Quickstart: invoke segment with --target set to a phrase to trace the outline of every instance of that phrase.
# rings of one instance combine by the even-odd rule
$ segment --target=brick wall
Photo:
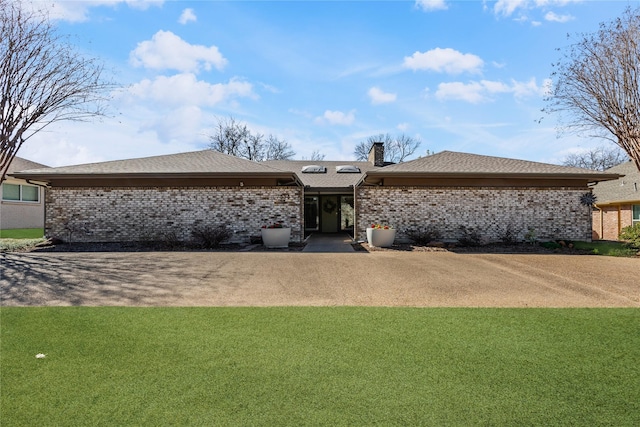
[[[181,187],[145,188],[128,187],[108,188],[74,188],[54,187],[47,191],[46,204],[46,235],[67,241],[86,242],[132,241],[153,238],[163,233],[175,233],[180,240],[186,241],[191,238],[191,232],[195,226],[226,224],[234,233],[231,242],[248,242],[250,236],[259,235],[261,226],[281,220],[292,228],[292,241],[302,241],[302,224],[301,189],[296,187]]]
[[[593,225],[594,237],[597,233],[599,239],[606,240],[618,240],[621,229],[632,225],[632,206],[629,204],[625,205],[606,206],[601,208],[601,211],[597,210],[594,210],[593,215]]]
[[[477,228],[485,241],[499,241],[508,223],[514,227],[521,241],[530,227],[534,228],[537,240],[561,239],[582,240],[591,240],[591,210],[580,204],[580,196],[585,193],[585,188],[493,188],[471,187],[441,188],[409,187],[363,187],[358,189],[357,214],[357,239],[366,239],[365,229],[373,223],[389,224],[398,229],[396,239],[407,239],[406,230],[432,225],[442,233],[445,240],[460,238],[460,225]]]

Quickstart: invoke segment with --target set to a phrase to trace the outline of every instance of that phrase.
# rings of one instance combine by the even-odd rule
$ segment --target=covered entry
[[[354,211],[354,199],[353,195],[336,194],[322,194],[312,196],[310,195],[305,196],[304,210],[305,224],[305,236],[314,232],[329,233],[345,232],[353,236],[355,218]]]

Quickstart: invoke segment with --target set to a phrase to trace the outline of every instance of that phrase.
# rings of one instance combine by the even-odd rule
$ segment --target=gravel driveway
[[[354,305],[364,306],[529,307],[640,307],[640,259],[569,255],[513,254],[459,254],[448,252],[409,253],[405,252],[306,253],[298,252],[157,252],[37,253],[0,253],[0,286],[2,306],[63,306],[72,305],[95,306],[327,306]]]

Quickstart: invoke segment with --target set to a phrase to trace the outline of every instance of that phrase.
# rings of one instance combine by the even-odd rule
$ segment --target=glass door
[[[314,231],[319,231],[319,219],[318,215],[319,197],[317,196],[305,196],[304,201],[304,214],[305,234],[309,234]]]
[[[346,232],[353,236],[354,230],[355,215],[354,214],[354,196],[340,196],[340,228],[342,232]]]

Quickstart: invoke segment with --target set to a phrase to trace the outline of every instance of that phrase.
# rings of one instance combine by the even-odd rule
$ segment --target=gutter
[[[574,173],[568,174],[546,173],[494,173],[472,172],[420,172],[416,171],[406,172],[385,172],[384,170],[368,171],[367,176],[378,177],[425,178],[500,178],[521,179],[525,178],[554,179],[590,179],[590,182],[595,182],[613,180],[623,177],[625,175],[615,174],[594,174],[588,173],[584,174]]]

